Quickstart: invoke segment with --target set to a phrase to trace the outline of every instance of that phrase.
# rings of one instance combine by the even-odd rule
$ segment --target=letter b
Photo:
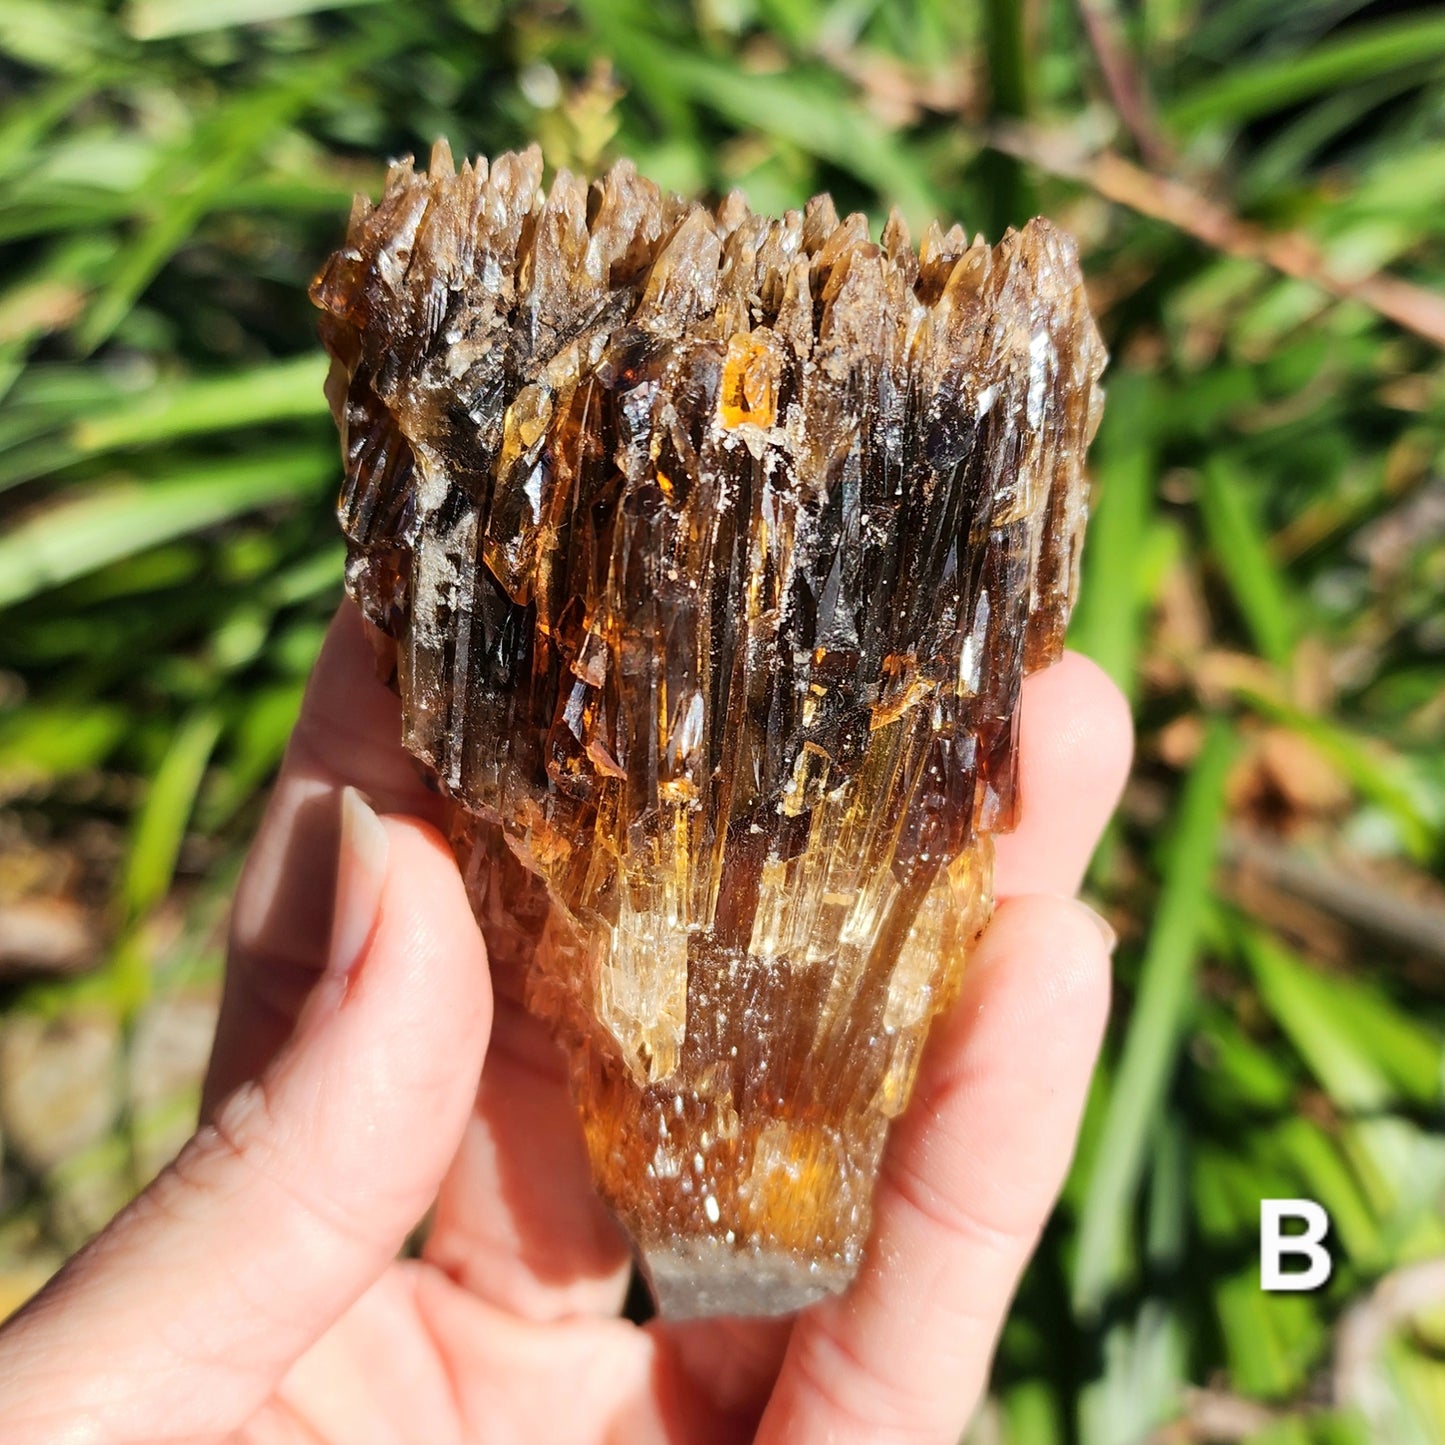
[[[1261,1203],[1260,1223],[1261,1287],[1266,1292],[1306,1292],[1321,1288],[1331,1278],[1333,1263],[1329,1251],[1323,1244],[1330,1227],[1329,1215],[1319,1203],[1303,1199],[1263,1199]],[[1286,1272],[1281,1266],[1286,1255],[1303,1256],[1309,1261],[1305,1268]],[[1285,1220],[1304,1222],[1304,1232],[1285,1233],[1283,1227]]]

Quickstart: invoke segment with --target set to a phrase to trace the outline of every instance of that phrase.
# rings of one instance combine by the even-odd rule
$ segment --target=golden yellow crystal
[[[525,966],[528,1000],[566,1046],[596,1184],[629,1231],[669,1314],[785,1312],[845,1285],[859,1265],[888,1122],[905,1107],[931,1019],[948,1003],[991,906],[991,834],[1012,824],[1020,677],[1057,656],[1073,597],[1086,508],[1083,456],[1098,421],[1102,356],[1069,239],[1040,220],[990,246],[931,226],[915,252],[896,213],[874,244],[862,215],[839,220],[826,195],[776,220],[752,215],[737,194],[713,209],[660,192],[624,162],[590,186],[562,171],[544,194],[536,149],[455,167],[442,145],[425,173],[395,165],[378,206],[357,205],[346,240],[313,286],[334,368],[328,391],[343,437],[349,590],[387,643],[404,709],[405,742],[455,802],[454,842],[495,961]]]

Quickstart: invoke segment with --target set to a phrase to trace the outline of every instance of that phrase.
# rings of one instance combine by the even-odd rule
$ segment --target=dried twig
[[[1146,1445],[1224,1445],[1228,1442],[1244,1441],[1266,1429],[1280,1418],[1277,1413],[1258,1403],[1222,1390],[1194,1388],[1185,1391],[1185,1409],[1181,1416],[1154,1431],[1148,1438]]]
[[[1337,1325],[1328,1406],[1332,1411],[1352,1408],[1361,1411],[1370,1426],[1372,1439],[1395,1439],[1395,1396],[1380,1360],[1389,1338],[1414,1317],[1445,1303],[1445,1260],[1444,1256],[1399,1268],[1382,1278],[1368,1295],[1345,1311]],[[1145,1445],[1228,1445],[1248,1439],[1285,1418],[1306,1419],[1325,1406],[1305,1400],[1275,1410],[1223,1390],[1186,1389],[1182,1414],[1151,1433]]]
[[[1445,1303],[1445,1256],[1399,1268],[1383,1277],[1367,1297],[1350,1307],[1341,1318],[1336,1334],[1333,1370],[1334,1401],[1337,1407],[1354,1406],[1364,1414],[1376,1439],[1390,1438],[1394,1396],[1379,1359],[1390,1335],[1416,1315]]]
[[[1051,174],[1079,182],[1107,200],[1167,224],[1222,252],[1259,261],[1286,275],[1315,285],[1338,299],[1356,301],[1437,346],[1445,349],[1445,297],[1382,271],[1357,279],[1335,273],[1312,239],[1297,231],[1274,233],[1243,220],[1187,183],[1153,173],[1108,150],[1081,156],[1069,138],[1025,126],[998,124],[989,131],[989,143],[1007,154],[1030,163]]]
[[[1377,940],[1439,962],[1445,962],[1445,911],[1392,893],[1371,882],[1324,864],[1260,835],[1231,828],[1224,837],[1224,856],[1228,863],[1288,895]]]
[[[1168,166],[1173,160],[1172,148],[1158,125],[1153,103],[1144,78],[1125,45],[1119,31],[1117,12],[1113,0],[1076,0],[1081,22],[1115,110],[1145,162],[1152,168]]]

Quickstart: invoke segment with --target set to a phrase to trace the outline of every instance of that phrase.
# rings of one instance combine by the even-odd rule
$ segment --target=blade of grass
[[[120,251],[109,277],[76,331],[78,343],[89,352],[107,339],[170,256],[185,242],[197,225],[253,163],[257,153],[321,94],[340,83],[376,49],[374,40],[339,49],[263,89],[243,92],[211,114],[201,137],[180,153],[165,156],[144,187],[154,194],[147,220],[134,240]]]
[[[1281,576],[1270,556],[1268,544],[1253,511],[1243,474],[1225,454],[1217,454],[1209,460],[1202,473],[1199,502],[1213,556],[1261,654],[1283,672],[1292,664],[1296,635],[1297,610]]]
[[[1152,1291],[1140,1304],[1132,1320],[1120,1319],[1110,1325],[1102,1340],[1103,1371],[1081,1394],[1079,1445],[1114,1445],[1123,1440],[1146,1440],[1178,1411],[1183,1386],[1187,1378],[1185,1353],[1187,1334],[1177,1299]],[[1152,1138],[1146,1201],[1146,1233],[1143,1246],[1144,1261],[1151,1277],[1170,1278],[1184,1262],[1188,1236],[1188,1175],[1184,1117],[1175,1109],[1162,1115]]]
[[[121,886],[120,902],[125,916],[133,922],[148,913],[169,892],[186,831],[208,763],[222,730],[218,715],[204,709],[182,720],[154,775],[137,818]]]
[[[1228,1358],[1230,1382],[1246,1397],[1278,1400],[1289,1396],[1302,1385],[1308,1360],[1290,1346],[1290,1336],[1303,1334],[1314,1319],[1308,1302],[1299,1295],[1265,1295],[1260,1290],[1257,1271],[1253,1269],[1220,1279],[1213,1290],[1218,1319]],[[1297,1433],[1284,1437],[1275,1436],[1276,1445],[1285,1445],[1285,1440],[1307,1445],[1307,1436]],[[1297,1431],[1303,1431],[1297,1422],[1291,1422]]]
[[[983,8],[989,119],[996,124],[1019,124],[1031,113],[1033,58],[1030,53],[1030,22],[1037,18],[1031,7],[1014,0],[987,0]],[[1033,185],[1019,160],[1000,149],[987,149],[980,158],[981,190],[988,213],[986,223],[991,235],[1000,236],[1006,227],[1022,225],[1037,207]]]
[[[1202,1009],[1196,1035],[1213,1063],[1202,1083],[1217,1111],[1236,1119],[1242,1114],[1279,1114],[1292,1107],[1297,1079],[1280,1053],[1249,1037],[1231,1010],[1216,1006]]]
[[[132,198],[125,194],[103,194],[74,187],[57,188],[36,200],[27,199],[21,186],[12,184],[8,188],[8,194],[0,194],[0,244],[69,232],[93,232],[132,214],[135,208]]]
[[[1429,1027],[1402,1016],[1369,984],[1339,975],[1328,976],[1312,968],[1264,931],[1241,923],[1236,932],[1246,958],[1273,1017],[1289,1035],[1296,1049],[1339,1107],[1361,1114],[1382,1110],[1407,1097],[1429,1104],[1440,1101],[1442,1080],[1442,1052],[1440,1040]]]
[[[101,88],[108,77],[101,69],[55,79],[31,94],[10,100],[7,113],[0,123],[0,175],[15,175],[33,161],[36,148],[48,133],[81,101]]]
[[[1239,924],[1236,931],[1242,951],[1272,1015],[1337,1109],[1349,1116],[1341,1131],[1342,1144],[1374,1208],[1406,1234],[1431,1207],[1445,1181],[1445,1142],[1389,1112],[1401,1104],[1404,1095],[1394,1074],[1400,1063],[1392,1058],[1387,1066],[1388,1041],[1373,1040],[1355,1028],[1359,990],[1335,989],[1335,980],[1324,977],[1259,928]],[[1437,1074],[1433,1099],[1440,1094]]]
[[[1321,1202],[1330,1216],[1332,1232],[1345,1249],[1352,1263],[1364,1273],[1375,1273],[1389,1261],[1380,1227],[1335,1139],[1301,1116],[1286,1119],[1267,1139],[1268,1149],[1291,1162],[1300,1174],[1300,1195]]]
[[[1138,560],[1144,551],[1158,466],[1152,418],[1157,409],[1156,385],[1143,373],[1125,370],[1111,376],[1105,420],[1093,455],[1098,503],[1092,510],[1083,560],[1084,579],[1069,636],[1070,643],[1099,663],[1127,696],[1133,696],[1145,605]]]
[[[1408,70],[1380,78],[1369,84],[1354,84],[1322,100],[1296,119],[1281,125],[1250,161],[1242,187],[1242,199],[1267,198],[1295,181],[1305,170],[1311,159],[1339,136],[1346,135],[1370,111],[1419,83],[1419,75]]]
[[[0,538],[0,607],[7,607],[137,552],[261,507],[315,492],[336,468],[329,451],[318,448],[226,462],[188,463],[163,480],[106,484],[55,505]]]
[[[110,248],[100,236],[81,235],[62,239],[44,250],[41,260],[0,296],[0,401],[19,378],[31,346],[48,335],[66,329],[83,306],[88,289],[105,264]]]
[[[209,787],[197,820],[208,833],[221,827],[260,790],[279,762],[298,715],[305,684],[299,679],[248,693],[242,712],[227,724],[229,761],[216,787]]]
[[[895,202],[913,227],[921,228],[928,220],[945,214],[948,208],[912,156],[895,142],[888,132],[857,106],[826,76],[795,72],[787,76],[746,76],[696,57],[687,57],[680,72],[696,92],[731,121],[764,129],[837,166],[877,189],[883,199]]]
[[[71,439],[77,452],[87,454],[168,441],[183,437],[293,419],[325,416],[327,407],[322,390],[328,360],[318,352],[261,367],[162,386],[120,408],[83,419],[74,428]]]
[[[1045,1379],[1029,1378],[1018,1382],[1006,1391],[1001,1402],[1003,1418],[1006,1422],[1005,1439],[1025,1445],[1063,1445],[1068,1437],[1060,1411],[1057,1393]]]
[[[124,11],[124,27],[138,40],[149,41],[243,25],[249,25],[377,3],[377,0],[207,0],[203,5],[191,0],[134,0]]]
[[[1320,1311],[1311,1298],[1296,1294],[1267,1295],[1261,1291],[1257,1258],[1260,1202],[1263,1197],[1286,1197],[1295,1186],[1293,1173],[1276,1152],[1262,1151],[1252,1157],[1229,1138],[1199,1145],[1191,1180],[1195,1216],[1200,1233],[1216,1248],[1218,1261],[1206,1280],[1219,1322],[1232,1387],[1244,1395],[1279,1400],[1298,1392],[1321,1347],[1325,1331]]]
[[[111,377],[90,369],[31,364],[13,388],[0,415],[0,452],[57,431],[88,410],[112,408],[126,393],[126,388]]]
[[[82,701],[66,702],[32,703],[24,709],[0,714],[0,797],[12,797],[30,788],[95,767],[102,762],[127,732],[128,722],[125,710],[115,704]]]
[[[278,608],[292,606],[327,592],[335,593],[340,585],[345,559],[345,546],[339,543],[320,547],[294,566],[274,574],[268,587],[269,600]]]
[[[1229,66],[1223,74],[1192,89],[1167,108],[1167,119],[1177,130],[1190,131],[1212,123],[1236,123],[1277,111],[1344,86],[1399,70],[1439,61],[1445,54],[1445,18],[1428,16],[1353,27],[1335,38],[1322,41],[1305,51],[1298,51],[1281,58]]]
[[[0,51],[39,70],[70,75],[92,65],[96,57],[114,49],[118,40],[109,17],[92,6],[54,4],[47,0],[6,0],[0,7]]]
[[[670,86],[682,89],[735,124],[783,138],[808,153],[833,164],[877,189],[881,196],[897,203],[911,225],[920,228],[930,219],[946,213],[945,205],[915,158],[866,111],[856,105],[830,72],[798,68],[783,74],[748,74],[704,56],[648,43],[649,63],[665,71]]]
[[[1145,1169],[1148,1141],[1163,1106],[1189,1004],[1201,930],[1210,893],[1224,804],[1224,783],[1233,751],[1233,736],[1226,722],[1215,720],[1185,785],[1158,905],[1145,952],[1138,990],[1080,1222],[1073,1292],[1075,1312],[1085,1318],[1095,1316],[1121,1275],[1120,1236]]]

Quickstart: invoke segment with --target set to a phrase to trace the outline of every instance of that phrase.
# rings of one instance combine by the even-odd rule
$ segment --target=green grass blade
[[[119,253],[106,282],[75,332],[82,348],[92,351],[112,334],[158,271],[192,233],[200,220],[225,198],[231,186],[253,165],[259,152],[328,87],[337,86],[370,50],[354,45],[299,69],[288,77],[256,92],[245,92],[211,117],[202,144],[179,155],[167,155],[146,185],[156,191],[148,219],[134,240]]]
[[[1320,1202],[1329,1213],[1332,1232],[1345,1249],[1354,1265],[1364,1272],[1375,1273],[1388,1259],[1380,1227],[1345,1159],[1341,1155],[1337,1141],[1314,1124],[1297,1115],[1284,1121],[1272,1135],[1266,1136],[1268,1145],[1294,1166],[1300,1177],[1300,1195]]]
[[[1218,454],[1205,466],[1201,479],[1199,501],[1212,554],[1262,655],[1283,671],[1291,665],[1296,637],[1296,610],[1281,575],[1270,556],[1264,535],[1253,512],[1246,479],[1227,457]]]
[[[1392,1050],[1420,1056],[1403,1064],[1404,1079],[1416,1087],[1426,1087],[1424,1050],[1430,1054],[1437,1072],[1428,1102],[1439,1100],[1439,1040],[1433,1036],[1408,1039],[1408,1021],[1398,1019],[1383,1038],[1377,1024],[1358,1027],[1359,1018],[1379,1013],[1380,1000],[1368,998],[1368,990],[1320,973],[1259,929],[1245,927],[1238,930],[1241,946],[1270,1012],[1337,1109],[1347,1117],[1341,1131],[1341,1144],[1375,1210],[1407,1233],[1421,1219],[1434,1220],[1432,1203],[1445,1183],[1445,1141],[1390,1113],[1408,1096],[1401,1086],[1402,1063]]]
[[[1192,991],[1192,981],[1217,850],[1224,803],[1224,782],[1233,750],[1233,737],[1226,723],[1216,720],[1186,783],[1162,891],[1145,952],[1139,986],[1080,1222],[1073,1295],[1076,1312],[1088,1318],[1097,1312],[1120,1275],[1119,1237],[1143,1176],[1149,1138],[1162,1109]]]
[[[1214,1289],[1215,1304],[1229,1361],[1231,1384],[1247,1397],[1274,1400],[1286,1398],[1302,1387],[1324,1331],[1309,1297],[1296,1294],[1265,1294],[1260,1289],[1257,1266],[1244,1271],[1221,1279]],[[1302,1424],[1294,1422],[1297,1433],[1277,1438],[1279,1445],[1291,1439],[1303,1445],[1309,1441]]]
[[[1445,20],[1437,15],[1363,26],[1284,57],[1230,66],[1224,73],[1180,97],[1165,112],[1170,123],[1179,130],[1190,131],[1211,123],[1237,123],[1275,112],[1336,88],[1445,58]]]
[[[1038,66],[1029,46],[1032,31],[1036,29],[1028,7],[1017,0],[986,0],[983,10],[984,22],[983,42],[987,59],[988,113],[989,121],[1016,122],[1029,117],[1032,108],[1033,76]],[[982,219],[992,236],[1000,235],[1007,226],[1021,226],[1038,207],[1034,188],[1027,170],[1017,158],[992,147],[979,156],[980,192],[987,215]]]
[[[240,715],[228,724],[228,764],[217,785],[209,789],[198,821],[208,832],[220,827],[244,804],[255,797],[276,769],[297,718],[304,690],[304,682],[301,678],[249,694]]]
[[[86,418],[77,424],[71,437],[77,451],[86,454],[169,441],[184,437],[282,421],[325,416],[327,408],[322,389],[327,370],[327,359],[318,352],[252,369],[161,386],[119,408]]]
[[[1091,516],[1084,553],[1079,602],[1070,628],[1069,643],[1097,661],[1129,697],[1133,694],[1146,604],[1138,562],[1145,549],[1158,467],[1157,452],[1151,420],[1157,407],[1157,389],[1152,379],[1139,372],[1124,371],[1110,377],[1106,416],[1093,454],[1098,502]]]
[[[1101,1344],[1102,1372],[1082,1393],[1079,1415],[1079,1445],[1114,1445],[1123,1440],[1144,1440],[1179,1412],[1186,1374],[1186,1327],[1176,1300],[1152,1294],[1143,1300],[1132,1320],[1120,1319],[1108,1327]],[[1146,1200],[1147,1222],[1142,1254],[1150,1269],[1169,1276],[1184,1262],[1188,1243],[1188,1159],[1182,1115],[1172,1110],[1162,1116],[1151,1140]]]
[[[1006,1391],[1001,1402],[1001,1412],[1005,1423],[1005,1439],[1025,1445],[1064,1445],[1068,1437],[1060,1413],[1058,1394],[1045,1379],[1029,1378],[1018,1382]]]
[[[110,703],[56,702],[31,704],[27,708],[0,714],[0,795],[8,798],[63,777],[77,774],[100,765],[127,732],[127,718],[123,709]]]
[[[782,75],[741,73],[735,66],[720,64],[705,56],[652,46],[657,64],[665,68],[669,85],[704,103],[735,124],[759,128],[835,165],[876,188],[885,200],[896,202],[912,226],[920,227],[933,217],[945,215],[947,207],[914,156],[901,147],[887,129],[853,102],[833,76],[823,72],[798,69]]]
[[[9,606],[143,550],[255,509],[317,492],[336,467],[329,450],[320,449],[226,462],[188,463],[176,473],[161,480],[104,484],[47,509],[0,539],[0,607]]]
[[[1027,116],[1031,110],[1032,80],[1027,33],[1030,22],[1027,6],[1015,0],[985,0],[986,40],[991,107],[995,115],[1018,119]]]
[[[240,25],[256,24],[326,11],[377,3],[377,0],[203,0],[133,0],[124,13],[125,28],[137,39],[147,41],[193,34]]]
[[[1442,1092],[1442,1066],[1445,1062],[1440,1039],[1432,1029],[1399,1013],[1369,983],[1343,976],[1325,974],[1305,963],[1268,934],[1250,926],[1239,928],[1240,944],[1270,1011],[1337,1106],[1352,1112],[1377,1112],[1408,1097],[1425,1104],[1438,1103]]]
[[[0,52],[42,71],[71,75],[92,66],[96,58],[115,48],[117,38],[110,18],[94,5],[58,4],[50,0],[5,0],[0,6]]]
[[[221,731],[220,718],[205,709],[185,719],[177,729],[169,747],[155,773],[135,825],[121,890],[122,909],[128,920],[136,920],[148,913],[169,891],[185,835],[205,772]]]
[[[9,176],[21,171],[33,161],[36,148],[40,142],[78,103],[96,92],[105,79],[103,73],[91,72],[59,78],[23,99],[12,101],[0,125],[0,174]]]

